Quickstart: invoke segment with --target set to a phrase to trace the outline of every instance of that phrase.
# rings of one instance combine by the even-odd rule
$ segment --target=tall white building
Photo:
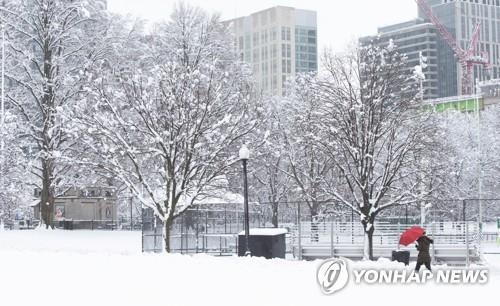
[[[238,51],[242,60],[251,64],[259,89],[270,95],[284,95],[286,81],[297,73],[304,72],[317,71],[318,66],[317,45],[317,14],[313,11],[296,9],[291,7],[276,6],[253,14],[228,21],[235,36],[235,47]]]

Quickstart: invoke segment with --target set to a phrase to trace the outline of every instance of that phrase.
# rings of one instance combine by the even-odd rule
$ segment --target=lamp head
[[[245,144],[243,144],[240,149],[239,152],[239,156],[240,160],[248,160],[250,156],[250,152],[248,148]]]

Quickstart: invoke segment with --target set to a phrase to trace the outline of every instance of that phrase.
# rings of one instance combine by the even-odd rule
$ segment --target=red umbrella
[[[400,245],[408,246],[410,244],[414,242],[420,237],[422,236],[425,231],[424,229],[418,226],[413,226],[401,234],[399,242]]]

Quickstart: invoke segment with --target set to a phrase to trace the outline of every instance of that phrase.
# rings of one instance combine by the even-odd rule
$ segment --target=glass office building
[[[408,61],[408,70],[414,70],[415,66],[420,65],[420,54],[427,59],[427,67],[423,71],[425,75],[425,80],[423,83],[424,95],[424,99],[433,99],[443,96],[439,89],[439,73],[437,33],[433,25],[424,21],[422,18],[381,28],[378,29],[378,35],[360,38],[360,42],[365,45],[376,42],[378,44],[387,45],[391,39],[397,47],[400,53],[406,54]]]
[[[235,47],[239,54],[241,59],[251,64],[259,89],[267,95],[284,95],[287,80],[297,73],[314,71],[318,70],[317,41],[317,17],[314,11],[296,9],[291,7],[277,6],[247,16],[234,19],[228,21],[235,38]]]

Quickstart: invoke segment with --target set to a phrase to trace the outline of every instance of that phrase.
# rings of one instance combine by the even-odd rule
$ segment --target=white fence
[[[357,259],[363,256],[364,232],[361,222],[345,222],[325,221],[323,222],[302,222],[298,225],[291,228],[291,241],[294,255],[300,259],[304,258],[311,259],[335,256],[344,256]],[[464,262],[468,264],[471,260],[478,260],[481,236],[477,222],[433,222],[424,226],[428,236],[434,239],[434,250],[436,257],[445,261]],[[390,257],[391,251],[399,248],[398,244],[401,233],[412,225],[383,223],[375,223],[375,230],[373,236],[374,255],[378,257]],[[411,251],[412,257],[416,256],[415,248],[411,246],[403,249]]]

